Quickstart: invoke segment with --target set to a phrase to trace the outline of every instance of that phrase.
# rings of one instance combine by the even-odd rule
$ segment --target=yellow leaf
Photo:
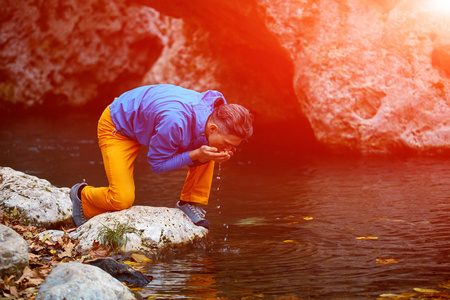
[[[152,260],[146,257],[145,255],[135,253],[131,255],[131,259],[137,262],[143,263],[147,262],[151,262]]]
[[[302,218],[305,220],[310,220],[315,219],[311,216],[306,216]]]
[[[18,214],[18,212],[17,207],[13,207],[15,208],[12,210],[12,214],[15,218]]]
[[[140,263],[136,262],[126,261],[121,262],[129,266],[133,266],[140,265]]]
[[[46,234],[44,234],[42,238],[40,240],[41,242],[45,242],[46,240],[50,239],[50,235]]]
[[[298,244],[298,242],[294,240],[285,240],[282,242],[287,243],[293,243]]]
[[[56,250],[55,249],[51,249],[49,252],[52,254],[55,254],[56,252]]]
[[[397,299],[401,299],[410,298],[418,294],[416,293],[404,293],[400,294],[383,294],[379,296],[383,298]]]
[[[386,264],[399,263],[399,261],[397,261],[394,259],[376,259],[376,263],[382,264]]]
[[[366,237],[356,237],[356,239],[361,240],[375,240],[379,238],[377,237],[368,236]]]
[[[431,289],[430,289],[415,288],[412,290],[414,290],[421,293],[439,293],[439,291]]]

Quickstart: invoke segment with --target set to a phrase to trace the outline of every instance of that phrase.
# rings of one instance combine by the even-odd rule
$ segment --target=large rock
[[[72,224],[72,204],[69,195],[69,188],[59,188],[52,185],[49,181],[14,170],[8,167],[0,167],[0,209],[11,211],[15,208],[20,215],[24,217],[29,221],[36,225],[47,227],[56,227],[61,224],[68,223]]]
[[[39,289],[39,293],[36,299],[43,300],[78,299],[94,300],[98,299],[109,300],[121,300],[136,299],[130,290],[119,281],[98,267],[74,262],[61,264],[53,269]]]
[[[377,0],[368,1],[350,0],[345,2],[334,0],[304,1],[285,1],[259,0],[259,4],[266,10],[266,26],[278,36],[278,40],[291,55],[295,68],[294,87],[303,111],[310,122],[316,137],[319,141],[331,147],[350,149],[365,153],[382,152],[411,149],[417,152],[449,150],[450,146],[450,87],[448,59],[450,50],[450,23],[446,14],[426,6],[429,1],[411,1]]]
[[[28,246],[25,240],[16,232],[12,229],[4,225],[0,224],[0,278],[3,278],[4,275],[15,275],[19,277],[22,273],[24,268],[29,264],[28,250]]]
[[[71,237],[79,240],[79,246],[81,250],[87,250],[91,248],[95,240],[98,240],[100,231],[106,227],[114,228],[117,223],[126,224],[138,230],[134,233],[130,233],[126,234],[127,242],[120,251],[129,252],[141,251],[155,254],[160,249],[173,247],[177,247],[191,243],[204,237],[209,231],[203,227],[197,226],[180,210],[173,208],[141,206],[134,206],[129,209],[116,212],[105,213],[94,217],[71,233]]]
[[[49,109],[69,103],[77,105],[85,103],[102,93],[104,103],[110,103],[113,98],[126,90],[139,84],[142,77],[160,53],[164,29],[170,26],[166,18],[161,18],[158,12],[148,7],[129,5],[127,0],[106,1],[52,0],[40,2],[29,0],[8,1],[2,3],[0,14],[0,62],[0,97],[3,101],[28,105],[45,104]]]

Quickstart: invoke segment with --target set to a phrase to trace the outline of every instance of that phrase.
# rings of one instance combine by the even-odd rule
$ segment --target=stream
[[[328,154],[322,151],[294,150],[276,145],[276,139],[264,139],[259,135],[241,148],[230,161],[221,165],[220,174],[215,175],[209,206],[205,206],[211,225],[209,243],[172,256],[149,263],[146,267],[154,280],[138,294],[154,299],[277,299],[284,297],[291,299],[374,299],[382,294],[414,292],[413,288],[426,288],[439,289],[439,284],[450,279],[450,157],[359,157]],[[69,187],[83,179],[91,185],[107,185],[96,137],[96,117],[77,114],[53,117],[33,116],[9,117],[3,120],[0,129],[0,164],[49,180],[53,185]],[[136,205],[145,205],[174,207],[186,176],[187,168],[156,175],[152,173],[146,159],[146,151],[143,147],[135,163]]]

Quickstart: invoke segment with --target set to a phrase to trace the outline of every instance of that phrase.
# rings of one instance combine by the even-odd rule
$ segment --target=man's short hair
[[[248,139],[253,133],[253,115],[244,107],[240,105],[236,104],[229,104],[225,105],[221,105],[214,109],[214,110],[210,116],[210,120],[218,125],[220,131],[226,134],[231,134],[243,139],[244,140]]]

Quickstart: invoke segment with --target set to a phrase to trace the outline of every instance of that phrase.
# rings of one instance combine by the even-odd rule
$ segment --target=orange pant
[[[135,160],[141,146],[138,142],[121,134],[116,128],[111,119],[109,106],[103,113],[98,123],[98,134],[99,144],[102,154],[105,169],[109,183],[109,187],[99,187],[87,186],[82,190],[81,197],[84,214],[89,218],[105,212],[122,210],[131,207],[135,199],[135,186],[133,173]],[[204,204],[208,204],[209,197],[214,169],[214,160],[200,166],[189,168],[185,183],[182,191],[180,199],[184,201]]]

